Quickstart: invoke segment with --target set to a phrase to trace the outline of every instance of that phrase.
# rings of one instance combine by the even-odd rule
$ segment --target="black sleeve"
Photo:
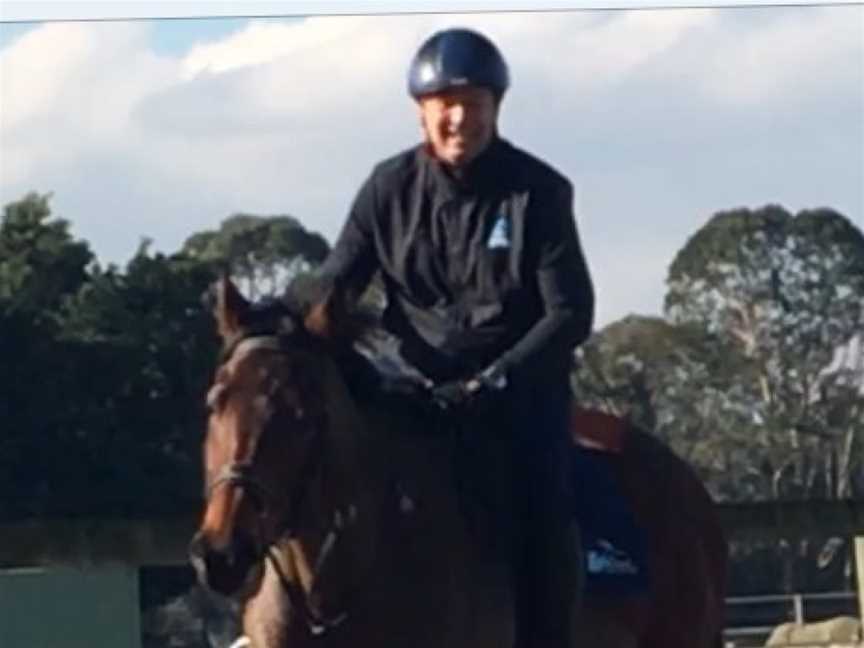
[[[333,248],[317,273],[320,279],[327,283],[332,289],[340,291],[351,299],[356,299],[365,289],[378,266],[378,259],[374,240],[373,225],[376,209],[375,176],[374,172],[365,182],[356,195],[348,217]]]
[[[528,260],[535,265],[533,270],[544,308],[544,314],[518,342],[502,356],[500,364],[510,375],[532,377],[546,369],[568,363],[573,350],[590,336],[594,317],[594,289],[577,231],[572,206],[573,192],[571,183],[564,181],[538,198],[536,223],[529,223],[528,227],[538,226],[531,236],[536,237],[534,249]]]

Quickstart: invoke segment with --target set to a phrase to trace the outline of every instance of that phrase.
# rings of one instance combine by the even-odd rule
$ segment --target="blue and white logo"
[[[490,233],[487,243],[487,247],[491,249],[498,248],[509,248],[511,243],[510,238],[510,223],[508,218],[503,214],[499,214],[495,223]]]
[[[591,574],[626,575],[636,575],[640,572],[639,568],[627,553],[617,548],[608,540],[597,539],[596,544],[587,551],[587,571]]]

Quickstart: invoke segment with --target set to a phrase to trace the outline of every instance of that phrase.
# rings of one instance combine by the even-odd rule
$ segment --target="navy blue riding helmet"
[[[485,36],[469,29],[454,28],[436,32],[423,43],[411,63],[408,75],[408,91],[415,99],[453,87],[468,85],[489,87],[499,100],[509,87],[509,73],[507,65],[496,46]]]

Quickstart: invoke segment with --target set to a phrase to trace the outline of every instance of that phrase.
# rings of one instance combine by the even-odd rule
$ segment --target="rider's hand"
[[[459,380],[455,380],[439,384],[431,389],[431,395],[433,402],[443,409],[451,409],[460,407],[468,404],[474,392],[470,391],[467,383],[470,381]]]
[[[428,379],[420,379],[406,375],[395,375],[379,374],[380,386],[381,390],[386,393],[391,395],[416,396],[425,393],[432,389],[433,385]]]
[[[443,383],[435,387],[431,390],[433,401],[443,409],[450,409],[472,405],[483,399],[487,396],[500,393],[507,387],[506,373],[496,365],[492,365],[482,372],[466,380],[456,380]]]

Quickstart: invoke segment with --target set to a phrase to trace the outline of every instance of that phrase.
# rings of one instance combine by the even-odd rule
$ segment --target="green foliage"
[[[829,209],[803,211],[795,217],[776,205],[753,211],[742,209],[717,214],[691,238],[672,263],[669,274],[666,312],[671,321],[695,321],[737,338],[748,347],[748,352],[757,347],[784,345],[813,355],[811,361],[824,366],[830,360],[835,347],[848,341],[861,330],[862,308],[860,297],[864,292],[864,236],[848,219]]]
[[[86,242],[73,240],[66,221],[51,217],[50,196],[32,194],[7,206],[0,231],[0,395],[0,519],[64,515],[148,515],[189,511],[200,496],[200,445],[205,424],[204,395],[217,359],[218,343],[211,314],[203,308],[201,297],[218,273],[228,267],[254,291],[279,290],[281,283],[321,262],[329,249],[322,236],[307,231],[294,218],[239,215],[225,220],[218,231],[194,234],[177,255],[152,254],[146,239],[124,268],[96,264]]]
[[[741,456],[749,452],[748,438],[749,413],[740,404],[740,386],[725,379],[731,373],[745,375],[752,371],[749,361],[713,335],[694,325],[675,325],[656,317],[630,316],[607,327],[593,336],[579,351],[579,361],[572,378],[581,401],[588,405],[623,416],[639,426],[660,436],[696,468],[718,497],[725,499],[749,498],[755,495],[755,489],[747,486],[747,474],[730,466],[742,466]],[[717,439],[725,439],[723,452],[718,451]]]
[[[134,484],[137,502],[147,501],[150,508],[183,498],[188,502],[195,497],[200,480],[199,455],[200,433],[204,425],[203,398],[218,348],[210,314],[201,307],[200,296],[216,276],[211,267],[180,255],[169,257],[159,254],[151,256],[143,247],[131,260],[122,274],[110,268],[106,271],[97,270],[69,306],[64,324],[63,340],[82,349],[91,365],[100,368],[89,383],[84,401],[91,409],[85,417],[87,428],[82,431],[97,466],[101,466],[106,484],[113,481],[114,490]]]
[[[208,231],[197,233],[187,239],[182,250],[194,259],[220,264],[238,281],[249,298],[281,294],[293,278],[323,261],[329,251],[329,245],[321,235],[307,230],[295,218],[288,216],[263,217],[245,214],[237,214],[224,220],[217,231]]]
[[[845,217],[829,209],[805,211],[793,216],[777,205],[753,211],[742,209],[718,213],[692,236],[670,265],[665,319],[632,317],[610,325],[591,340],[582,351],[583,363],[573,378],[589,400],[628,416],[661,435],[703,472],[718,497],[745,500],[785,497],[847,497],[861,490],[864,397],[864,236]]]
[[[68,223],[61,219],[50,220],[49,196],[32,193],[6,206],[0,228],[0,305],[5,313],[18,312],[30,317],[34,324],[49,320],[61,306],[65,297],[74,293],[86,279],[86,267],[93,258],[87,243],[73,240],[68,230]]]
[[[698,469],[718,499],[736,500],[862,497],[864,490],[862,447],[864,440],[864,236],[847,218],[830,209],[807,210],[794,215],[774,205],[755,210],[739,209],[716,214],[688,240],[670,265],[664,318],[629,317],[598,332],[580,352],[582,362],[572,377],[584,401],[627,416],[661,436]],[[755,591],[812,587],[842,587],[843,553],[834,539],[812,537],[806,540],[787,538],[779,542],[739,543],[734,546],[734,572],[737,586]]]
[[[843,216],[830,209],[804,211],[794,216],[776,205],[753,211],[742,209],[717,214],[689,240],[670,266],[666,310],[669,321],[703,327],[749,360],[753,370],[744,375],[724,367],[727,383],[739,385],[741,406],[753,413],[750,432],[765,474],[763,497],[849,496],[853,475],[860,467],[857,448],[863,432],[855,414],[860,408],[860,337],[864,327],[864,235]]]

